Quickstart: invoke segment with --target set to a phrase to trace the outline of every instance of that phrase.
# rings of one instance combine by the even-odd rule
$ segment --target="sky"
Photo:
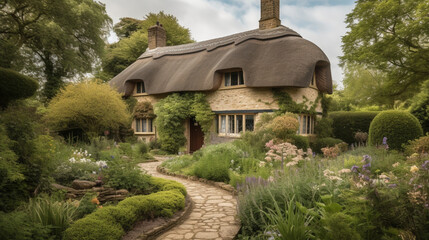
[[[197,41],[201,41],[225,36],[258,28],[260,16],[260,0],[98,0],[106,5],[106,9],[114,24],[118,22],[121,17],[129,17],[143,19],[150,12],[156,13],[163,11],[167,14],[173,14],[178,20],[180,25],[190,29],[192,38]],[[355,4],[353,0],[280,0],[280,17],[282,25],[289,27],[299,33],[302,37],[311,41],[321,48],[329,58],[334,82],[342,88],[343,71],[338,65],[339,61],[338,56],[342,56],[341,45],[341,38],[347,31],[345,21],[346,14],[352,11]],[[118,40],[112,31],[109,39],[111,43]]]

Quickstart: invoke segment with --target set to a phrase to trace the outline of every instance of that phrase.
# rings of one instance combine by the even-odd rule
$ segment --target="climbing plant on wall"
[[[279,89],[272,89],[274,98],[277,101],[279,108],[278,112],[283,113],[289,112],[294,113],[301,113],[312,114],[312,115],[316,114],[316,109],[320,100],[322,99],[323,95],[322,93],[319,93],[317,97],[314,102],[310,101],[304,95],[303,98],[303,102],[299,103],[296,103],[288,93]]]
[[[156,123],[161,143],[161,148],[170,153],[177,153],[180,147],[186,143],[186,139],[184,135],[185,127],[183,123],[187,118],[194,117],[201,127],[206,137],[208,136],[213,120],[214,115],[210,108],[210,106],[203,93],[173,93],[160,101],[155,105]]]

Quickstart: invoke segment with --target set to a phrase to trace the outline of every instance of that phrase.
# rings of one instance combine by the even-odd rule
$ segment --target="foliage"
[[[287,135],[286,141],[291,143],[297,147],[298,149],[302,149],[305,150],[309,148],[309,139],[307,137],[299,135],[289,135],[288,137]]]
[[[419,155],[428,154],[429,152],[429,134],[427,134],[427,135],[411,141],[409,141],[407,146],[405,146],[405,151],[408,155],[412,155],[414,153],[421,154]]]
[[[333,135],[333,120],[332,118],[324,117],[326,118],[317,119],[316,124],[314,127],[315,135],[316,133],[318,138],[323,138],[332,137]]]
[[[372,121],[379,112],[345,112],[341,111],[339,112],[333,112],[329,114],[329,118],[331,118],[333,122],[332,127],[333,125],[333,134],[335,138],[338,138],[350,144],[354,143],[355,141],[354,137],[356,132],[369,132],[369,128]]]
[[[155,112],[157,116],[156,121],[162,149],[170,153],[177,153],[180,147],[186,143],[186,139],[184,135],[185,128],[183,123],[187,118],[194,117],[201,127],[206,138],[208,137],[213,120],[213,114],[207,101],[204,94],[200,93],[173,93],[168,96],[157,103],[155,107]]]
[[[58,201],[51,197],[38,197],[40,198],[30,199],[27,207],[28,215],[32,223],[39,224],[46,227],[51,228],[51,235],[59,237],[64,230],[69,226],[74,219],[77,208],[73,203],[69,202],[62,202]]]
[[[318,106],[319,102],[322,98],[322,94],[319,94],[315,101],[314,102],[310,101],[304,97],[304,101],[300,103],[296,103],[288,93],[279,89],[275,88],[273,90],[272,88],[274,100],[275,99],[277,101],[279,108],[278,112],[283,113],[299,113],[316,114],[316,107]]]
[[[38,88],[38,84],[37,81],[27,76],[18,73],[10,69],[0,68],[0,86],[2,86],[0,89],[0,107],[5,108],[11,100],[26,98],[33,96]]]
[[[233,145],[229,144],[220,144],[216,145],[211,145],[197,151],[194,155],[200,160],[194,165],[193,174],[199,177],[215,181],[222,182],[229,182],[229,176],[228,172],[230,167],[230,163],[241,158],[243,154],[242,151]]]
[[[148,153],[149,149],[148,143],[147,145],[145,142],[140,142],[140,144],[139,142],[137,146],[138,150],[138,154],[139,153],[142,155],[144,155]]]
[[[92,70],[97,59],[102,55],[104,47],[104,38],[108,34],[111,20],[106,13],[104,4],[91,0],[79,0],[65,1],[43,0],[41,1],[2,1],[0,12],[0,20],[3,24],[0,29],[0,42],[1,56],[6,56],[1,63],[2,67],[24,70],[35,76],[40,76],[44,86],[44,94],[48,99],[53,98],[63,84],[65,78],[71,78],[78,74],[88,73]]]
[[[286,139],[287,136],[291,134],[295,134],[298,130],[299,126],[299,123],[296,117],[296,116],[285,114],[287,115],[283,115],[275,117],[268,128],[269,129],[274,133],[275,137],[282,139]]]
[[[30,239],[35,240],[45,240],[50,238],[50,228],[39,223],[35,222],[31,222],[28,213],[25,211],[17,211],[6,213],[0,211],[0,239],[28,240]]]
[[[70,84],[55,97],[48,106],[48,110],[45,119],[50,126],[56,131],[61,131],[75,129],[81,129],[91,138],[96,137],[104,131],[109,129],[118,130],[121,125],[127,125],[129,120],[129,115],[127,112],[125,103],[121,100],[121,96],[107,85],[94,82],[84,82],[76,84]]]
[[[114,29],[120,39],[119,41],[108,46],[102,65],[103,71],[100,75],[103,76],[103,80],[109,80],[134,62],[146,49],[148,45],[147,34],[147,29],[159,22],[161,23],[166,31],[167,42],[167,46],[179,45],[193,42],[191,38],[189,29],[179,25],[177,18],[172,15],[166,14],[162,11],[156,14],[154,13],[149,13],[143,20],[139,20],[130,18],[122,18],[119,23],[115,24]]]
[[[322,150],[320,149],[327,147],[334,147],[335,145],[344,142],[340,139],[332,138],[317,138],[315,141],[310,144],[312,150],[317,153],[322,153]]]
[[[412,99],[412,103],[409,110],[419,121],[421,123],[424,133],[425,133],[429,132],[429,80],[426,80],[422,85],[420,92]]]
[[[408,0],[406,1],[358,1],[352,12],[348,14],[346,19],[347,27],[351,30],[342,38],[344,56],[341,57],[342,64],[347,68],[354,65],[362,65],[370,71],[376,71],[381,73],[386,76],[381,83],[381,88],[384,93],[383,98],[387,97],[393,100],[404,100],[418,92],[420,84],[427,79],[429,70],[428,57],[428,45],[426,44],[429,33],[429,22],[427,15],[429,12],[429,7],[427,1]],[[377,82],[381,78],[376,78]],[[361,81],[358,77],[357,81]]]
[[[106,183],[111,187],[118,189],[126,189],[130,191],[142,193],[146,193],[150,192],[149,176],[141,172],[141,170],[136,166],[134,162],[129,161],[125,160],[118,160],[109,162],[109,168],[105,172]]]
[[[133,114],[134,118],[140,119],[143,118],[154,118],[155,116],[153,107],[151,103],[149,102],[138,102],[134,108]]]
[[[177,172],[184,173],[180,170],[190,167],[195,161],[192,156],[188,155],[184,155],[182,156],[181,156],[164,161],[163,162],[161,165],[161,166],[166,168],[171,172]]]
[[[368,143],[371,145],[381,145],[384,137],[386,137],[390,149],[402,150],[402,144],[406,143],[410,140],[413,140],[423,135],[421,126],[419,122],[416,117],[407,112],[394,110],[384,111],[377,115],[371,123],[369,131],[369,136]]]
[[[117,205],[98,209],[92,213],[72,224],[64,233],[64,239],[89,239],[93,240],[104,239],[120,239],[125,230],[129,230],[136,220],[152,218],[160,216],[167,217],[171,217],[174,212],[184,208],[185,204],[185,197],[186,191],[183,185],[174,181],[155,178],[150,181],[157,186],[158,192],[147,195],[140,195],[127,198]]]
[[[13,144],[6,134],[5,128],[0,124],[0,160],[1,158],[0,165],[0,189],[9,182],[21,181],[24,180],[24,176],[21,172],[21,169],[17,161],[17,156],[10,148]]]
[[[79,219],[90,213],[94,212],[97,208],[97,201],[93,201],[93,199],[97,199],[96,196],[96,194],[92,192],[87,192],[81,199],[79,203],[79,205],[76,211],[76,215],[78,219]]]

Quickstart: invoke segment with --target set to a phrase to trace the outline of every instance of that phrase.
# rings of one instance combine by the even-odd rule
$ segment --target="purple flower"
[[[428,170],[429,164],[429,160],[426,160],[422,165],[422,169],[427,170]]]
[[[362,161],[363,162],[371,162],[372,160],[371,156],[367,155],[364,155]]]
[[[113,160],[115,158],[112,154],[111,157]]]
[[[371,162],[368,163],[362,166],[362,168],[366,170],[367,169],[371,167]]]
[[[351,168],[351,171],[354,172],[358,172],[359,167],[355,165],[354,164]]]
[[[387,137],[383,137],[382,143],[383,145],[387,145]]]

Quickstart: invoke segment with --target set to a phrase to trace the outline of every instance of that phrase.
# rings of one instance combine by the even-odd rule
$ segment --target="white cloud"
[[[98,0],[106,4],[107,12],[116,24],[121,17],[131,17],[141,19],[150,12],[155,12],[163,11],[178,18],[180,24],[190,29],[193,39],[200,41],[224,36],[257,28],[260,15],[260,11],[259,6],[260,0],[232,0],[228,1],[214,0],[129,0],[125,1],[115,0]],[[345,15],[352,10],[353,5],[338,5],[330,6],[326,4],[310,6],[312,4],[288,5],[285,0],[281,3],[281,16],[282,24],[293,29],[299,33],[305,38],[313,42],[323,50],[331,61],[331,65],[333,78],[341,87],[342,75],[342,70],[338,65],[338,56],[342,55],[341,48],[341,37],[346,33],[346,27],[344,23]],[[117,40],[116,36],[111,36],[108,41],[112,42]]]

